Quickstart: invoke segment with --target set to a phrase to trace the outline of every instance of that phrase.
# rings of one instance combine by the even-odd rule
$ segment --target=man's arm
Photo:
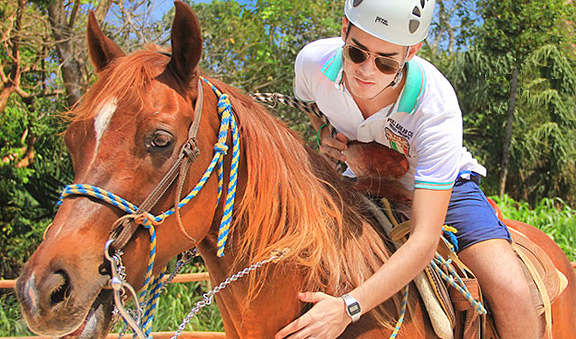
[[[364,312],[370,310],[389,298],[407,284],[431,262],[439,242],[446,213],[452,190],[441,190],[415,189],[411,215],[411,230],[409,238],[372,277],[350,293],[359,301]]]
[[[451,193],[451,190],[441,190],[415,189],[412,210],[412,226],[410,236],[406,243],[400,247],[374,275],[348,294],[354,297],[359,302],[364,313],[374,308],[391,297],[420,273],[433,258],[440,236]],[[291,334],[290,338],[303,338],[312,337],[335,338],[343,332],[351,321],[346,313],[343,299],[338,297],[330,296],[320,292],[305,292],[298,296],[301,301],[315,303],[314,307],[305,314],[278,332],[276,339],[284,338]]]

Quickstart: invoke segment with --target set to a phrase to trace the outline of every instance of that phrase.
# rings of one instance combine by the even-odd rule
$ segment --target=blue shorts
[[[494,210],[483,193],[479,186],[479,174],[473,174],[470,179],[457,178],[453,188],[445,220],[446,225],[454,227],[457,231],[455,235],[458,243],[458,252],[472,245],[486,240],[495,239],[505,239],[512,243],[511,235],[507,227],[497,217]]]

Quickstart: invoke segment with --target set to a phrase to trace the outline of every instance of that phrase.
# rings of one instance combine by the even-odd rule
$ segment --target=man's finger
[[[324,141],[323,139],[323,145],[326,145],[339,151],[343,151],[343,150],[347,149],[347,142],[343,136],[344,140],[336,138],[331,137],[327,137]]]
[[[320,149],[321,153],[325,154],[331,158],[332,158],[334,162],[339,161],[345,161],[346,158],[342,152],[332,147],[323,144]]]
[[[315,303],[325,299],[327,295],[321,292],[299,292],[298,297],[302,302]]]
[[[346,145],[348,144],[348,138],[342,133],[338,132],[336,135],[336,139],[340,141]]]
[[[282,339],[295,332],[300,331],[300,330],[308,325],[310,317],[305,314],[289,324],[278,332],[277,333],[275,337],[275,339]]]

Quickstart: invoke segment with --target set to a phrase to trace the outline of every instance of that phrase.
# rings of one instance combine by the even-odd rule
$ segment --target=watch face
[[[348,310],[351,315],[354,315],[360,313],[361,310],[359,304],[356,302],[348,306]]]

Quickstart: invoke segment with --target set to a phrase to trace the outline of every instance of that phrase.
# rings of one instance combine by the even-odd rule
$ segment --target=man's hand
[[[311,338],[320,339],[332,339],[336,338],[343,333],[347,326],[351,323],[351,319],[346,312],[344,299],[331,296],[321,292],[304,292],[298,294],[298,298],[303,302],[316,304],[309,311],[285,327],[276,334],[275,339],[284,339],[282,338],[297,339]]]
[[[339,162],[346,162],[346,157],[342,152],[347,149],[348,140],[344,134],[340,133],[336,133],[336,138],[332,137],[330,131],[325,127],[321,132],[320,140],[321,142],[320,152],[325,155],[326,155],[328,159],[335,163]]]

